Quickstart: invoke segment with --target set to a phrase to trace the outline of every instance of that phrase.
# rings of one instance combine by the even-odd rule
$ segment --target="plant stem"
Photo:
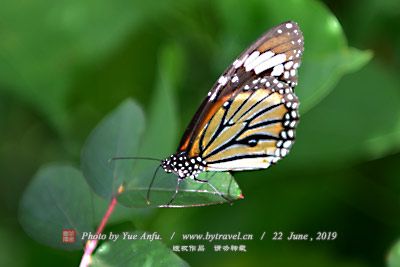
[[[91,256],[97,245],[98,241],[98,239],[94,239],[92,240],[88,240],[86,243],[83,256],[80,263],[80,267],[88,267],[91,262]],[[96,232],[96,235],[99,236],[103,231],[107,222],[113,211],[117,203],[117,200],[115,196],[111,199],[111,201],[105,214],[102,219],[100,224]]]

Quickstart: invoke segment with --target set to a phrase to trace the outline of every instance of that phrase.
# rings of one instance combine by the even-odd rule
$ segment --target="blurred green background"
[[[81,148],[89,133],[104,116],[128,97],[134,98],[143,108],[146,114],[150,110],[155,89],[169,81],[168,91],[173,98],[165,108],[177,111],[178,126],[161,120],[163,128],[175,127],[177,133],[171,142],[176,144],[200,102],[219,75],[245,48],[268,28],[289,19],[299,22],[305,34],[304,62],[299,73],[299,85],[296,89],[302,104],[301,117],[296,143],[289,157],[267,170],[234,174],[245,196],[244,200],[236,202],[233,206],[220,205],[203,208],[161,209],[109,226],[118,229],[157,231],[169,237],[170,233],[236,232],[260,234],[264,231],[271,235],[274,231],[313,233],[320,231],[337,231],[339,235],[335,241],[316,242],[258,241],[245,242],[248,251],[244,253],[225,252],[179,253],[180,257],[193,266],[257,266],[261,263],[272,266],[400,266],[400,249],[391,249],[400,237],[400,119],[400,2],[395,0],[313,1],[309,0],[271,1],[141,1],[3,1],[0,10],[0,171],[1,177],[0,266],[78,266],[82,252],[57,250],[36,242],[25,233],[18,221],[19,204],[24,191],[41,165],[50,162],[72,162],[79,167]],[[167,246],[183,243],[164,240]]]

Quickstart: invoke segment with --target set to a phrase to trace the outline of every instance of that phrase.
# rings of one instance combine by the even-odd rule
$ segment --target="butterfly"
[[[188,178],[201,183],[207,183],[219,194],[226,199],[214,186],[206,181],[197,178],[200,173],[211,171],[236,171],[264,169],[275,163],[287,155],[295,140],[295,130],[299,120],[299,101],[293,90],[297,84],[297,70],[301,63],[301,58],[304,48],[303,36],[297,23],[289,20],[271,29],[263,35],[237,58],[222,74],[204,99],[188,126],[182,138],[176,153],[161,161],[160,167],[166,172],[175,174],[177,178],[177,184],[175,193],[168,205],[172,203],[179,191],[179,183]]]

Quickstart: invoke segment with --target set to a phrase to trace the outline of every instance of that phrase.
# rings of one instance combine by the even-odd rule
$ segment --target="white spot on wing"
[[[290,72],[286,71],[284,73],[284,78],[287,79],[289,78],[289,73]]]
[[[246,71],[249,71],[253,69],[257,66],[268,60],[273,56],[275,55],[273,52],[269,51],[267,51],[258,56],[253,60],[251,62],[247,63],[247,60],[245,64]]]
[[[236,59],[233,63],[233,65],[235,68],[236,69],[242,66],[244,61],[248,58],[249,55],[247,54],[241,59]]]
[[[287,61],[289,62],[285,63],[285,66],[284,66],[286,70],[288,70],[292,67],[293,63],[293,61]]]
[[[226,84],[228,80],[225,76],[221,76],[218,81],[218,83],[222,85],[222,86],[226,85]]]
[[[216,99],[217,91],[213,92],[213,93],[210,98],[210,101],[214,101],[215,97]]]
[[[261,64],[255,67],[254,70],[256,74],[258,74],[270,68],[278,65],[283,63],[286,59],[286,55],[284,54],[279,54],[265,61]]]
[[[248,65],[250,64],[259,56],[260,52],[256,50],[257,51],[255,51],[248,57],[244,63],[244,67],[246,68],[246,71],[248,71]]]
[[[289,148],[291,145],[291,141],[286,141],[283,143],[283,147],[285,148]]]
[[[280,64],[274,67],[272,72],[271,75],[274,76],[279,76],[283,73],[284,69],[282,64]]]
[[[238,76],[236,74],[231,80],[233,83],[240,81],[239,80]]]

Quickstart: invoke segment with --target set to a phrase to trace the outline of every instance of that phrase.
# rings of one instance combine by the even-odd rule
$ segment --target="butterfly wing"
[[[248,129],[249,125],[245,127],[244,123],[236,123],[228,127],[224,127],[225,131],[219,133],[216,129],[223,124],[222,117],[225,113],[228,103],[230,112],[239,108],[242,103],[247,103],[246,107],[255,101],[260,101],[259,97],[265,99],[259,107],[284,99],[286,94],[280,94],[275,85],[279,84],[284,91],[289,90],[292,97],[296,100],[293,89],[297,83],[297,69],[300,65],[303,48],[303,36],[296,22],[285,22],[271,29],[239,56],[218,80],[203,101],[188,127],[180,143],[178,151],[187,151],[190,157],[200,155],[204,158],[219,164],[219,168],[223,166],[232,167],[232,163],[223,165],[221,161],[217,163],[216,158],[222,157],[228,161],[221,153],[229,154],[225,146],[219,146],[223,140],[233,140],[234,133],[251,130],[256,133],[256,129]],[[238,159],[242,163],[240,169],[255,167],[247,162],[249,157]],[[259,140],[261,146],[257,145],[253,147],[267,148],[266,141]],[[284,116],[289,109],[278,108],[279,114]],[[236,147],[229,147],[232,154],[239,151],[236,143]],[[245,114],[252,114],[256,110],[250,109]],[[257,85],[263,79],[264,84]],[[268,144],[273,147],[273,141]],[[211,135],[215,137],[208,140]],[[246,142],[238,137],[241,142]],[[242,145],[241,149],[246,150]],[[277,148],[278,140],[275,145]],[[210,133],[215,130],[214,134]],[[286,106],[281,104],[278,106]]]
[[[276,162],[288,153],[295,139],[295,129],[299,118],[298,109],[298,100],[291,87],[275,78],[266,76],[234,96],[223,104],[215,113],[209,122],[200,132],[199,136],[192,145],[189,155],[200,155],[207,163],[207,170],[221,171],[226,170],[239,170],[267,168],[272,163]]]
[[[238,57],[231,66],[227,68],[209,92],[207,96],[203,101],[192,120],[187,128],[179,146],[179,151],[186,151],[194,141],[199,132],[211,118],[220,106],[234,94],[237,89],[243,87],[250,81],[254,81],[257,77],[270,76],[286,83],[293,88],[297,85],[297,69],[301,62],[301,56],[304,50],[303,43],[303,36],[296,22],[289,21],[281,24],[273,28],[266,33]]]

